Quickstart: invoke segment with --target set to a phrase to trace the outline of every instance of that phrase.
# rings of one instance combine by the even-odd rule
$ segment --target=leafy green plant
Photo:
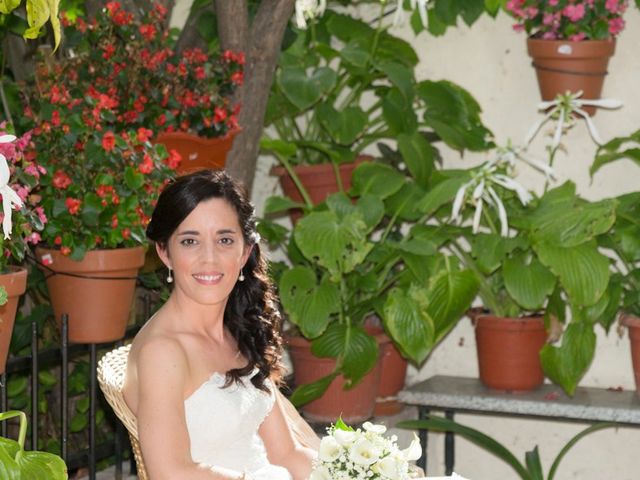
[[[279,276],[278,284],[281,300],[291,322],[296,325],[302,335],[312,341],[312,352],[319,357],[331,357],[337,360],[334,372],[312,384],[300,387],[293,393],[292,401],[298,404],[305,403],[322,394],[334,378],[341,373],[349,385],[354,385],[374,366],[378,356],[377,344],[365,328],[367,318],[375,314],[381,319],[387,331],[406,357],[417,365],[422,364],[432,349],[451,329],[469,306],[476,294],[477,286],[473,272],[464,269],[456,258],[439,253],[427,230],[420,226],[414,226],[409,233],[403,233],[403,220],[411,215],[409,203],[418,186],[402,173],[387,165],[375,163],[365,163],[356,168],[353,178],[353,199],[342,193],[332,194],[324,204],[313,209],[298,222],[288,240],[287,250],[294,265]],[[272,198],[266,207],[270,211],[289,205]]]
[[[27,478],[37,480],[56,480],[68,478],[66,465],[62,459],[56,455],[39,451],[25,451],[24,446],[27,428],[27,418],[23,411],[9,411],[0,414],[0,421],[16,417],[20,418],[18,441],[7,439],[0,436],[0,477],[9,480],[18,480],[22,478]]]
[[[425,429],[443,432],[452,432],[483,448],[508,464],[518,475],[521,480],[553,480],[561,461],[572,447],[580,440],[591,433],[607,428],[617,427],[616,423],[606,422],[593,424],[572,437],[556,456],[546,477],[541,463],[537,446],[525,453],[525,462],[523,463],[505,446],[493,438],[477,430],[454,421],[436,416],[431,416],[423,420],[402,421],[396,425],[401,428],[414,429]]]
[[[600,242],[603,247],[615,252],[618,261],[612,263],[613,273],[611,283],[622,292],[621,310],[640,317],[640,192],[631,192],[617,197],[616,219],[611,233]],[[592,176],[606,165],[624,159],[630,160],[640,167],[640,129],[632,134],[615,138],[600,147],[597,152],[590,170]]]

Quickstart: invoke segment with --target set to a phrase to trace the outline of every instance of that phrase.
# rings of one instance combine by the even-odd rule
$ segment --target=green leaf
[[[260,148],[263,150],[274,153],[278,159],[288,159],[295,156],[297,152],[297,148],[296,144],[279,139],[272,139],[263,137],[260,142]]]
[[[356,196],[361,196],[365,194],[369,194],[384,199],[395,193],[402,187],[405,182],[404,176],[396,169],[384,164],[372,162],[364,162],[356,167],[352,175],[352,187],[350,193]]]
[[[573,322],[567,326],[562,338],[561,347],[556,347],[548,344],[543,347],[540,353],[540,357],[543,369],[547,376],[555,383],[561,386],[569,396],[573,395],[579,381],[586,372],[595,354],[596,337],[591,324],[587,322]]]
[[[21,475],[20,469],[16,461],[9,454],[5,448],[5,442],[0,443],[0,478],[8,480],[21,480],[22,476]]]
[[[410,172],[418,184],[423,186],[427,186],[434,164],[435,153],[433,148],[419,132],[414,132],[410,134],[400,134],[397,138],[398,146],[404,160]]]
[[[290,397],[290,400],[294,406],[298,407],[310,402],[311,401],[320,397],[327,389],[333,380],[337,377],[338,373],[334,372],[310,384],[298,386]]]
[[[138,172],[131,166],[127,166],[125,170],[124,180],[128,188],[133,191],[140,189],[144,185],[145,181],[145,177],[142,173]]]
[[[289,320],[298,326],[306,338],[315,338],[322,334],[328,326],[331,315],[337,313],[340,308],[340,299],[339,292],[336,286],[324,278],[318,285],[314,271],[306,267],[298,266],[284,272],[280,280],[279,290],[283,307],[289,316]]]
[[[386,124],[392,136],[404,133],[412,133],[417,131],[418,121],[412,105],[405,97],[401,91],[396,87],[392,87],[383,98],[382,114]]]
[[[530,473],[530,480],[545,480],[537,445],[534,449],[525,453],[525,460],[527,468]]]
[[[10,13],[16,8],[20,5],[21,0],[0,0],[0,13],[4,14],[8,14]]]
[[[472,247],[471,251],[472,255],[476,260],[476,262],[482,273],[489,275],[501,267],[507,254],[518,248],[526,249],[528,245],[527,240],[521,237],[510,238],[506,238],[496,234],[476,234],[472,239]]]
[[[426,214],[431,214],[447,203],[452,201],[460,187],[469,181],[469,172],[464,172],[454,177],[445,179],[434,185],[420,201],[417,206],[420,211]]]
[[[74,432],[79,432],[85,429],[88,425],[88,419],[86,414],[75,414],[71,420],[70,425],[70,431],[76,433]]]
[[[405,98],[408,103],[413,102],[414,94],[414,88],[415,78],[412,70],[405,65],[394,62],[388,62],[377,66],[389,79],[392,85],[398,88]]]
[[[305,205],[294,201],[288,197],[276,196],[272,196],[266,199],[264,209],[264,213],[267,214],[280,213],[278,212],[288,211],[289,209],[300,208],[304,207]]]
[[[556,279],[552,272],[539,262],[536,258],[526,254],[519,254],[505,259],[503,267],[503,273],[505,286],[509,294],[521,307],[531,311],[536,311],[543,308],[546,298],[551,295],[555,287]]]
[[[321,125],[329,134],[335,143],[345,146],[350,146],[362,135],[367,123],[367,116],[361,108],[357,106],[348,107],[341,111],[336,110],[330,105],[326,103],[322,103],[316,108],[315,112]]]
[[[565,247],[550,243],[543,242],[534,244],[533,247],[542,263],[558,277],[561,285],[567,293],[572,304],[579,306],[589,306],[595,304],[603,294],[608,284],[610,271],[608,258],[600,253],[595,240],[571,247]]]
[[[336,74],[330,67],[319,67],[309,75],[301,68],[293,67],[282,68],[277,79],[279,86],[284,94],[300,111],[304,111],[316,103],[335,86],[337,78]]]

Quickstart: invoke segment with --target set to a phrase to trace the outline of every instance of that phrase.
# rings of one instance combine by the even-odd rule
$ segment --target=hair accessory
[[[242,282],[243,281],[245,280],[245,277],[242,270],[241,270],[239,275],[238,280]]]
[[[173,279],[172,270],[171,268],[168,268],[168,274],[166,278],[166,282],[170,284],[173,283],[174,277]]]

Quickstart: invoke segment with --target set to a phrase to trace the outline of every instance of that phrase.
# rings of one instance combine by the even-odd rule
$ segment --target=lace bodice
[[[184,401],[187,427],[189,432],[192,458],[194,462],[249,473],[254,479],[275,480],[291,480],[291,476],[286,469],[269,464],[265,447],[258,433],[258,429],[272,408],[275,400],[272,383],[267,380],[267,386],[271,389],[271,393],[267,393],[254,387],[250,380],[251,376],[257,374],[257,368],[251,375],[242,379],[242,385],[233,384],[227,388],[221,388],[224,384],[225,378],[223,374],[215,373]]]

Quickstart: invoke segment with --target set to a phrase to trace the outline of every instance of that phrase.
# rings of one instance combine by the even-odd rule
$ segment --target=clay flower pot
[[[69,315],[69,341],[76,343],[103,343],[121,339],[125,333],[134,298],[137,272],[144,263],[145,256],[144,247],[139,247],[89,251],[81,261],[75,261],[64,255],[59,250],[37,247],[36,254],[45,275],[51,303],[59,326],[62,314]]]
[[[158,135],[154,142],[162,144],[169,150],[174,149],[182,156],[182,161],[176,170],[179,175],[182,175],[204,169],[223,169],[225,165],[227,153],[231,150],[236,133],[230,133],[222,137],[207,138],[198,136],[184,132],[165,132]]]
[[[8,272],[0,275],[0,286],[4,287],[8,295],[8,299],[6,303],[0,307],[0,373],[5,371],[7,358],[18,304],[19,298],[26,290],[27,274],[27,269],[20,267],[8,267]]]

